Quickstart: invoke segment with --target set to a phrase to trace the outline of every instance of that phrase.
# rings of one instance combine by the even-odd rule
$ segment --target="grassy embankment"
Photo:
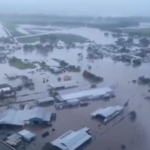
[[[54,34],[56,35],[57,39],[63,41],[65,43],[71,43],[73,42],[78,43],[76,42],[84,43],[87,39],[88,41],[88,39],[82,36],[73,34],[58,33]],[[31,36],[33,37],[29,37],[17,38],[17,41],[21,43],[31,43],[39,41],[40,36]]]

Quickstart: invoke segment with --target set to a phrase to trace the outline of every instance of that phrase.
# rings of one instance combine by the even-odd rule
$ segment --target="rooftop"
[[[100,115],[106,118],[110,116],[116,112],[120,111],[124,108],[120,106],[113,106],[115,107],[111,106],[113,107],[101,108],[97,110],[91,114],[93,116]]]
[[[11,147],[7,144],[0,140],[0,150],[15,150],[15,149]]]
[[[100,96],[113,91],[112,89],[108,87],[103,87],[105,88],[100,88],[87,90],[85,91],[81,91],[74,93],[66,94],[61,96],[63,100],[64,101],[72,99],[74,99],[86,97],[93,98],[97,96]]]
[[[19,135],[20,135],[25,138],[25,139],[30,140],[36,136],[35,134],[25,129],[21,131],[20,130]]]
[[[24,125],[24,121],[28,121],[33,118],[37,118],[41,119],[45,121],[49,121],[50,119],[51,113],[46,111],[44,110],[46,109],[39,107],[35,107],[37,108],[30,109],[18,110],[12,109],[8,109],[0,112],[0,124],[4,124],[19,125]]]
[[[43,102],[54,101],[54,98],[52,97],[43,97],[45,98],[41,98],[37,100],[39,103]]]
[[[76,132],[71,130],[67,132],[52,142],[52,146],[53,145],[63,150],[74,150],[80,146],[84,143],[91,138],[91,135],[90,135],[83,130],[76,131]]]

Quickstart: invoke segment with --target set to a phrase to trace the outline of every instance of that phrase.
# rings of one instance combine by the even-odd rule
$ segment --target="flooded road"
[[[42,139],[41,134],[47,130],[52,131],[48,128],[39,130],[35,128],[31,130],[39,135],[36,140],[36,146],[32,145],[28,148],[31,150],[37,148],[45,143],[50,141],[56,138],[65,132],[69,130],[77,130],[85,126],[89,127],[92,131],[93,139],[91,144],[85,148],[86,150],[99,149],[107,150],[109,149],[116,150],[120,150],[121,145],[123,144],[127,145],[127,148],[134,150],[147,150],[150,148],[150,144],[146,141],[150,141],[150,130],[149,126],[150,122],[149,117],[150,112],[149,105],[150,107],[150,102],[144,99],[148,94],[149,86],[141,86],[136,83],[132,83],[132,80],[137,80],[139,76],[143,76],[149,77],[150,71],[149,64],[142,64],[141,66],[137,67],[128,66],[121,62],[115,62],[110,58],[106,58],[95,60],[92,62],[86,59],[87,55],[86,49],[71,49],[67,50],[63,49],[55,49],[44,56],[36,51],[28,53],[22,50],[14,52],[11,56],[15,56],[22,59],[27,59],[31,61],[45,61],[49,65],[58,66],[58,63],[52,60],[51,58],[57,58],[65,61],[73,65],[81,66],[81,73],[68,73],[72,75],[72,81],[79,81],[79,87],[72,89],[60,91],[61,94],[74,92],[91,88],[89,82],[82,78],[82,74],[84,70],[88,70],[89,65],[93,68],[89,71],[95,74],[104,78],[104,81],[97,86],[101,87],[115,85],[116,89],[115,90],[116,98],[112,99],[107,102],[100,101],[94,102],[89,106],[84,108],[79,108],[69,109],[57,111],[57,120],[54,124],[57,132],[51,132],[49,137]],[[0,83],[8,83],[14,86],[20,85],[21,80],[9,81],[5,78],[5,73],[10,74],[14,73],[16,74],[29,76],[35,83],[35,91],[30,91],[26,89],[17,93],[17,99],[13,101],[23,101],[31,99],[35,99],[48,96],[47,89],[48,84],[53,83],[58,83],[58,77],[63,77],[65,73],[62,75],[54,75],[48,72],[36,72],[36,69],[34,74],[29,73],[30,69],[26,70],[19,70],[15,68],[11,67],[7,64],[0,64],[1,69],[0,74]],[[124,115],[131,111],[136,109],[137,115],[137,119],[134,123],[130,121],[129,117],[127,117],[122,121],[108,131],[104,135],[99,134],[106,130],[113,125],[113,121],[109,124],[101,129],[98,128],[98,122],[94,120],[91,120],[90,115],[93,111],[101,107],[116,105],[123,105],[130,98],[129,106],[125,110]],[[90,29],[85,27],[83,28],[69,29],[66,33],[72,33],[87,37],[87,38],[101,44],[111,44],[117,40],[111,36],[105,37],[103,32],[97,29]],[[83,60],[81,61],[78,60],[78,53],[83,53]],[[49,78],[49,83],[43,83],[43,78]],[[53,107],[47,107],[46,109],[55,111]],[[28,96],[20,97],[24,94],[29,94]],[[119,117],[114,120],[116,122]],[[7,99],[6,101],[3,103],[7,103]],[[37,92],[42,92],[38,94]]]

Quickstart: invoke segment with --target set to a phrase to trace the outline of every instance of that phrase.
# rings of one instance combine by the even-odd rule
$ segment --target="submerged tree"
[[[143,39],[139,39],[141,40],[139,41],[142,45],[147,46],[150,44],[150,41],[146,38],[141,38]]]

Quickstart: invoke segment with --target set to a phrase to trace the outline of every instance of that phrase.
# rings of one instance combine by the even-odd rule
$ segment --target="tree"
[[[128,38],[126,42],[129,43],[133,43],[133,38]]]
[[[139,39],[141,40],[139,41],[142,45],[147,46],[150,44],[149,40],[146,38],[141,38],[143,39]]]

